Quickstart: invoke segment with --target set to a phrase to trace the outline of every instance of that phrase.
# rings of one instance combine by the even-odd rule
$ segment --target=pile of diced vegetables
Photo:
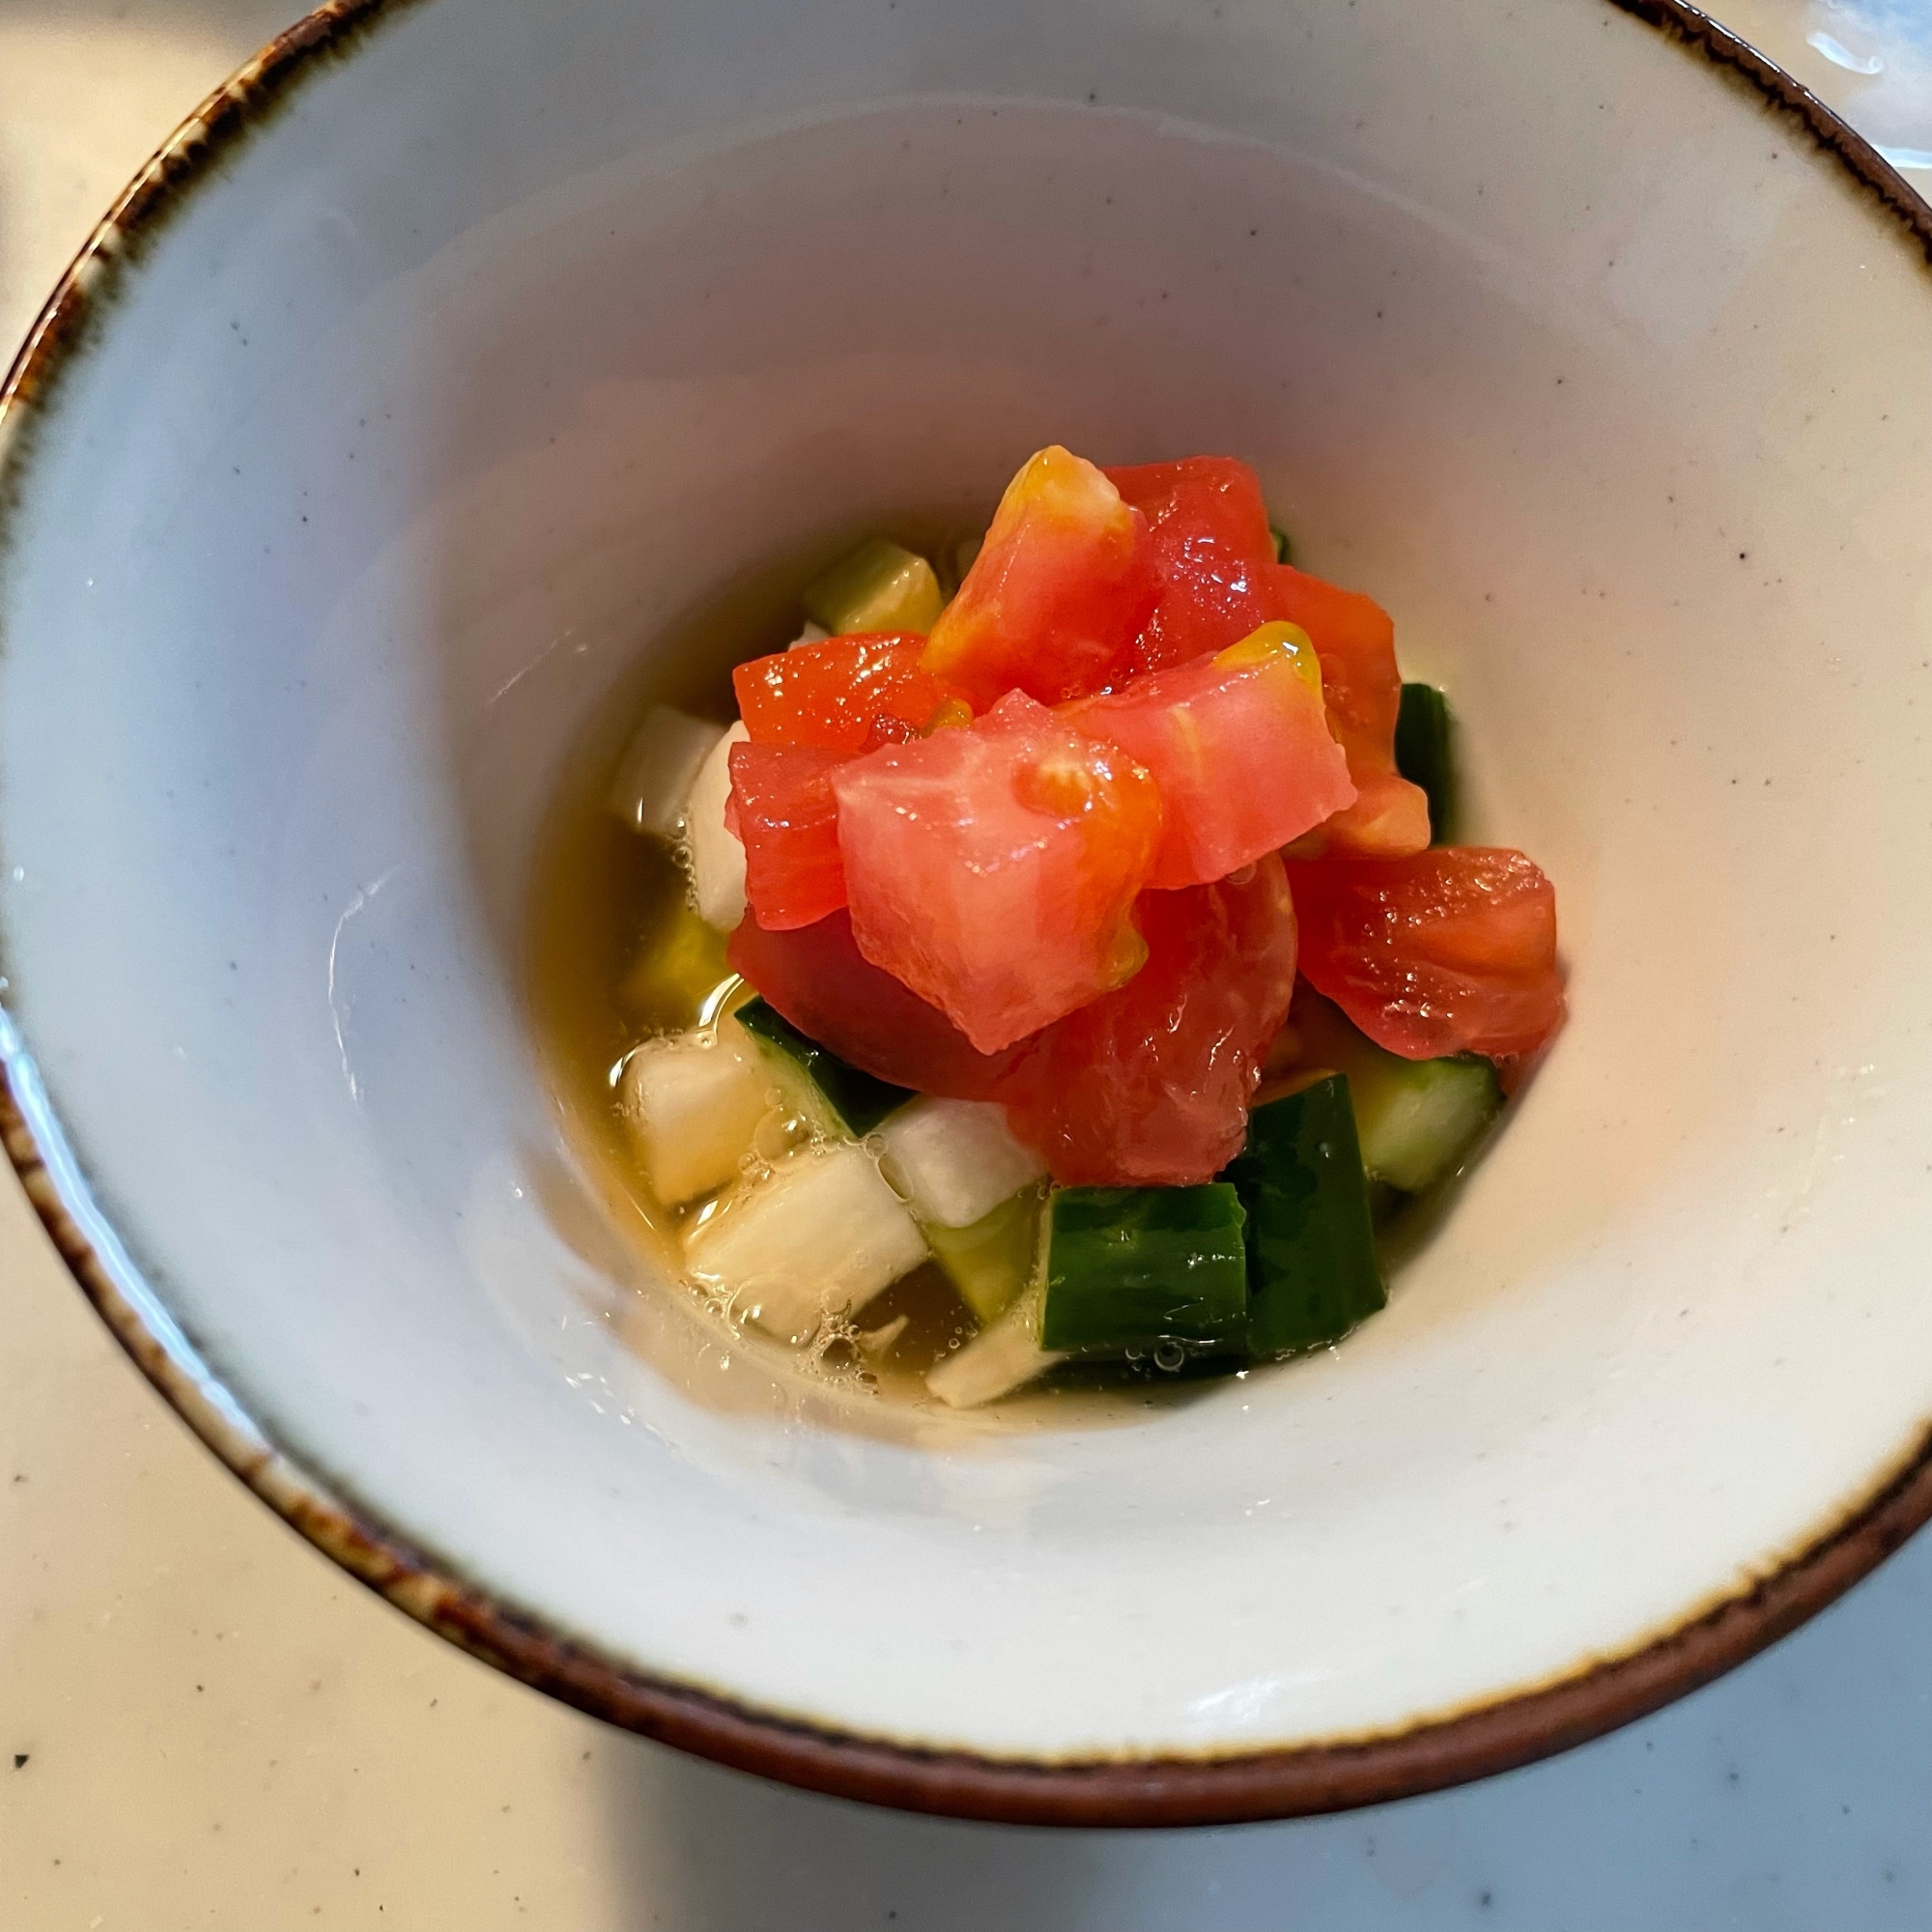
[[[925,557],[874,539],[811,586],[799,640],[735,669],[739,718],[729,728],[656,707],[625,754],[611,797],[632,826],[675,843],[689,873],[690,906],[658,935],[646,971],[705,985],[696,1027],[643,1042],[624,1061],[618,1096],[654,1193],[678,1211],[686,1271],[738,1319],[809,1348],[914,1268],[936,1262],[979,1329],[927,1373],[930,1393],[957,1406],[998,1399],[1063,1360],[1237,1366],[1331,1343],[1385,1300],[1376,1224],[1463,1164],[1564,1013],[1550,883],[1520,852],[1444,843],[1453,794],[1449,715],[1439,692],[1400,682],[1390,618],[1371,600],[1293,568],[1249,468],[1213,457],[1107,470],[1051,446],[1019,470],[952,592]]]

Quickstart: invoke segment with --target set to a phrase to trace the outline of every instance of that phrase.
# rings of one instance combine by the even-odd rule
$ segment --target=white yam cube
[[[687,799],[700,768],[726,729],[722,724],[700,720],[668,706],[657,705],[649,711],[620,759],[608,798],[610,809],[631,828],[670,840],[680,834]]]
[[[770,1074],[753,1040],[735,1021],[724,1020],[711,1037],[699,1032],[644,1045],[626,1062],[621,1090],[621,1107],[639,1144],[651,1187],[666,1205],[678,1205],[732,1179],[769,1107]]]
[[[1012,1393],[1065,1358],[1061,1353],[1042,1350],[1037,1339],[1044,1293],[1037,1289],[1028,1292],[990,1326],[933,1367],[926,1376],[927,1390],[951,1406],[961,1408],[980,1406]]]
[[[749,732],[741,720],[725,732],[708,753],[692,783],[685,809],[685,831],[696,909],[707,923],[721,930],[731,931],[741,923],[746,910],[746,857],[740,840],[724,827],[724,812],[731,789],[729,754],[733,747],[748,741]]]
[[[916,1224],[862,1146],[846,1145],[799,1149],[776,1164],[770,1174],[727,1200],[721,1210],[690,1232],[684,1249],[690,1271],[733,1293],[738,1311],[776,1336],[794,1341],[806,1340],[829,1313],[857,1310],[925,1258],[926,1248]]]
[[[895,1112],[882,1125],[884,1171],[922,1220],[949,1228],[968,1227],[1046,1173],[1045,1163],[1011,1134],[1005,1108],[998,1103],[923,1096]]]

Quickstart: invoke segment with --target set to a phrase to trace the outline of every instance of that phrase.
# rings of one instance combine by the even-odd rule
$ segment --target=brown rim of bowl
[[[64,1193],[48,1163],[64,1165],[53,1127],[43,1148],[27,1124],[27,1091],[39,1085],[25,1053],[0,1071],[0,1138],[27,1194],[67,1267],[138,1368],[220,1459],[323,1552],[429,1628],[515,1677],[592,1715],[688,1751],[797,1786],[896,1808],[987,1821],[1105,1827],[1212,1825],[1314,1814],[1403,1798],[1501,1772],[1575,1746],[1651,1712],[1736,1665],[1821,1610],[1932,1519],[1932,1428],[1870,1492],[1759,1580],[1702,1607],[1623,1654],[1580,1664],[1572,1674],[1390,1733],[1225,1757],[1016,1762],[833,1732],[646,1675],[547,1630],[540,1620],[448,1574],[282,1454],[223,1389],[146,1292],[131,1293],[90,1240],[82,1222],[98,1216],[77,1175]],[[269,44],[186,120],[112,207],[56,288],[0,386],[0,470],[8,467],[10,415],[42,398],[62,356],[79,339],[103,279],[200,176],[215,154],[254,126],[300,73],[408,0],[330,0]],[[1676,0],[1609,0],[1749,84],[1769,105],[1792,116],[1904,225],[1932,263],[1932,208],[1818,98],[1704,14]]]

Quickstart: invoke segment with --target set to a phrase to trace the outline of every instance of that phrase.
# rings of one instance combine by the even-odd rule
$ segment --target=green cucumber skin
[[[1235,1186],[1218,1181],[1192,1187],[1059,1189],[1050,1201],[1040,1345],[1046,1350],[1102,1359],[1172,1340],[1198,1351],[1241,1349],[1248,1316],[1248,1277],[1242,1206]]]
[[[1269,1359],[1333,1343],[1386,1302],[1351,1104],[1345,1076],[1332,1074],[1252,1112],[1246,1147],[1226,1171],[1246,1208],[1249,1285],[1248,1347],[1254,1356]]]
[[[1443,692],[1422,682],[1402,685],[1394,752],[1400,775],[1421,788],[1428,797],[1432,843],[1439,846],[1452,841],[1456,803],[1453,721]]]
[[[734,1016],[749,1032],[796,1062],[810,1078],[855,1138],[864,1138],[912,1096],[912,1092],[887,1083],[849,1065],[798,1031],[759,996],[738,1009]]]
[[[1276,563],[1282,565],[1292,564],[1292,547],[1290,539],[1285,530],[1277,526],[1270,526],[1270,532]]]
[[[1362,1116],[1373,1115],[1373,1134],[1358,1120],[1365,1163],[1371,1174],[1407,1194],[1422,1193],[1463,1165],[1501,1111],[1502,1096],[1493,1065],[1474,1055],[1463,1055],[1432,1061],[1404,1063],[1400,1071],[1381,1081],[1375,1107],[1362,1106]]]
[[[930,561],[884,537],[872,536],[833,564],[807,587],[802,602],[806,615],[835,637],[861,631],[925,630],[939,613],[944,593]],[[908,573],[915,587],[908,588]]]
[[[995,1208],[982,1219],[960,1230],[934,1226],[925,1229],[927,1242],[937,1263],[982,1328],[994,1322],[1019,1295],[1036,1269],[1043,1198],[1037,1185]]]
[[[1501,1109],[1502,1097],[1493,1065],[1474,1055],[1460,1055],[1437,1060],[1410,1061],[1389,1053],[1360,1033],[1332,1004],[1305,991],[1297,996],[1293,1021],[1300,1033],[1305,1063],[1348,1076],[1361,1157],[1372,1181],[1383,1181],[1406,1194],[1420,1193],[1462,1166],[1488,1132]]]

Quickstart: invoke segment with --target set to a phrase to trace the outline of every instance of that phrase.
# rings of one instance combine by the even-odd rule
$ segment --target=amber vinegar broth
[[[686,897],[685,870],[669,848],[626,827],[607,805],[616,762],[649,707],[663,702],[724,724],[736,716],[729,672],[739,662],[783,648],[801,630],[801,594],[817,571],[871,530],[861,530],[787,562],[748,574],[677,622],[602,705],[572,754],[539,838],[529,904],[527,987],[536,1040],[570,1138],[618,1225],[675,1268],[677,1230],[692,1210],[670,1210],[653,1195],[618,1105],[618,1082],[626,1057],[646,1039],[696,1024],[697,1014],[649,983],[649,956]],[[923,1401],[924,1371],[974,1332],[973,1320],[941,1271],[930,1262],[867,1303],[856,1324],[868,1333],[907,1317],[897,1340],[883,1353],[861,1350],[841,1336],[819,1355],[801,1354],[795,1366],[863,1390]],[[935,557],[978,524],[958,515],[893,527],[884,533]],[[719,938],[718,980],[727,978]]]

